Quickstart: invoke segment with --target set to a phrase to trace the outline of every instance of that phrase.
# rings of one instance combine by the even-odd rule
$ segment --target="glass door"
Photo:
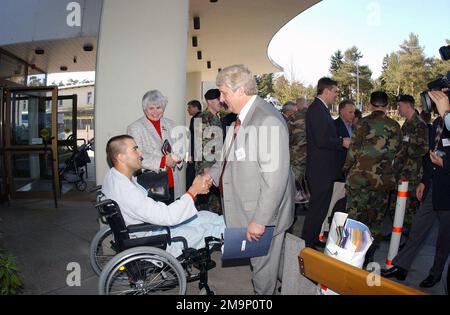
[[[60,193],[60,187],[58,171],[58,157],[57,144],[58,140],[57,115],[57,102],[58,92],[57,87],[30,87],[28,88],[15,88],[7,89],[5,95],[5,116],[3,120],[5,124],[4,128],[5,146],[5,165],[9,192],[12,198],[37,198],[54,197],[56,206]]]
[[[5,154],[4,145],[5,147],[4,138],[4,131],[3,133],[4,125],[3,120],[5,115],[4,98],[4,89],[0,86],[0,201],[8,200],[7,185],[5,167]]]

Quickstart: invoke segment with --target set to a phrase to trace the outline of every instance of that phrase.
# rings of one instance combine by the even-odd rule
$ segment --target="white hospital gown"
[[[106,198],[116,201],[119,206],[126,225],[132,225],[144,223],[149,223],[164,226],[170,226],[171,237],[182,236],[187,240],[188,246],[197,249],[205,247],[204,238],[208,236],[213,236],[219,238],[224,233],[225,225],[223,217],[211,212],[205,211],[198,212],[191,197],[185,194],[169,205],[155,201],[147,196],[147,191],[137,183],[136,179],[133,177],[131,181],[124,175],[112,167],[105,176],[102,187],[102,191]],[[174,256],[177,257],[182,254],[183,245],[179,242],[173,242],[166,250]],[[142,237],[162,233],[157,231],[155,232],[142,232],[131,235],[131,237]]]

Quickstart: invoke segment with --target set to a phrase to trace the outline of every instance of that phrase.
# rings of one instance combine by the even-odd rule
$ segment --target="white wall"
[[[173,120],[178,124],[185,125],[186,107],[186,59],[189,0],[135,0],[131,1],[115,0],[104,1],[100,25],[97,60],[95,97],[96,173],[97,183],[101,183],[107,170],[105,147],[108,140],[113,136],[125,133],[128,125],[143,115],[141,104],[141,99],[145,92],[152,89],[159,89],[169,100],[166,110],[165,116]]]

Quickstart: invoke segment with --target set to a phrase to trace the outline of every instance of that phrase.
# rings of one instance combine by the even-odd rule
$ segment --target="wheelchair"
[[[182,295],[186,294],[188,282],[199,281],[198,287],[201,294],[214,295],[208,284],[208,271],[216,266],[215,262],[211,259],[211,252],[220,248],[223,240],[213,237],[205,237],[205,247],[200,249],[189,248],[186,240],[182,237],[171,237],[170,228],[146,223],[135,225],[126,226],[118,205],[115,201],[109,199],[100,201],[102,192],[97,192],[97,203],[95,204],[102,222],[109,225],[102,228],[95,236],[91,242],[90,249],[90,262],[95,273],[100,276],[99,283],[99,294],[104,295],[162,295],[173,294]],[[173,242],[181,242],[183,246],[183,253],[177,258],[164,250]],[[163,231],[164,233],[145,237],[131,238],[130,233],[145,232],[150,231]]]

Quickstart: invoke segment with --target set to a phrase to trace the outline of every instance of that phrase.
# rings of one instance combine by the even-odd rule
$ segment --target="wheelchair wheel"
[[[93,270],[99,277],[104,267],[117,253],[112,244],[113,240],[113,234],[111,228],[108,226],[104,226],[101,230],[97,232],[90,244],[90,262]]]
[[[99,281],[99,295],[185,295],[187,286],[186,274],[182,266],[178,260],[170,254],[163,250],[153,247],[136,247],[123,251],[109,261],[102,272]]]

